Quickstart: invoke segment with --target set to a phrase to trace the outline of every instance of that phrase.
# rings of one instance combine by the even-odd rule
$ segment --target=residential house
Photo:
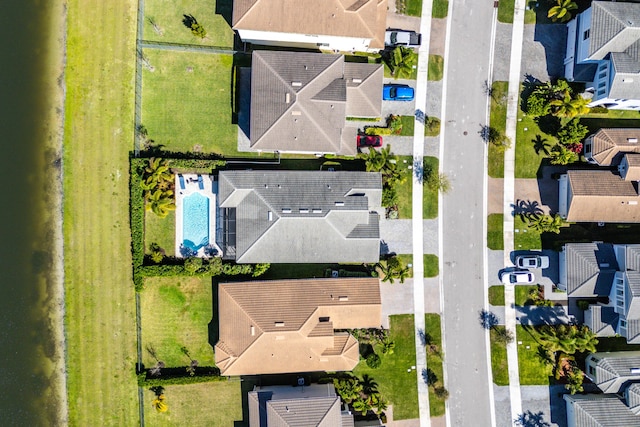
[[[584,156],[589,163],[596,164],[600,166],[616,166],[620,164],[625,154],[630,153],[640,153],[640,146],[639,142],[640,136],[640,129],[636,128],[609,128],[607,129],[600,129],[595,133],[586,138],[584,142]],[[637,179],[629,179],[634,181]]]
[[[559,258],[559,287],[567,292],[568,298],[585,300],[593,302],[584,313],[584,321],[597,336],[609,336],[620,335],[626,338],[629,344],[640,344],[640,245],[636,244],[622,245],[594,242],[592,243],[569,243],[564,246]]]
[[[347,121],[347,117],[377,118],[381,116],[383,77],[383,64],[345,62],[344,56],[338,55],[302,52],[266,51],[254,51],[252,56],[251,79],[251,105],[249,129],[250,149],[259,151],[316,154],[328,153],[346,155],[357,155],[356,142],[357,126]]]
[[[640,38],[640,4],[627,2],[593,1],[590,8],[579,14],[567,24],[567,42],[565,58],[565,77],[570,81],[586,82],[586,90],[594,95],[589,106],[602,106],[612,109],[640,109],[640,60],[639,56]]]
[[[585,361],[585,375],[606,394],[567,395],[563,395],[566,405],[568,427],[617,426],[624,427],[640,427],[640,351],[594,353],[589,355]]]
[[[249,375],[325,371],[350,371],[359,363],[359,342],[348,333],[335,330],[381,327],[381,302],[378,278],[338,278],[333,279],[313,279],[224,283],[219,285],[218,298],[219,339],[215,347],[215,362],[222,375]]]
[[[621,176],[609,170],[571,170],[561,176],[559,182],[559,213],[561,217],[570,222],[588,222],[631,223],[640,222],[640,207],[638,203],[640,199],[638,192],[638,182],[628,179],[636,177],[636,165],[632,173]]]
[[[375,51],[383,49],[386,24],[387,0],[233,0],[232,26],[243,42],[257,44],[340,51]]]
[[[316,426],[339,427],[354,427],[354,416],[348,411],[342,411],[340,398],[336,394],[333,383],[326,384],[313,384],[305,386],[283,386],[255,387],[253,391],[248,393],[249,427],[273,427]]]
[[[568,427],[640,427],[640,417],[638,414],[638,406],[640,403],[640,386],[635,384],[627,388],[622,398],[615,394],[590,394],[582,395],[578,394],[574,395],[566,394],[563,395],[566,405]]]
[[[379,215],[376,209],[381,209],[382,186],[380,173],[336,171],[229,171],[219,172],[216,242],[223,252],[223,258],[241,263],[374,263],[379,260],[380,248]]]

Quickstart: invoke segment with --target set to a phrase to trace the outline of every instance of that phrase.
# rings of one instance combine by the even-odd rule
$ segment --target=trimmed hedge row
[[[189,375],[185,368],[177,368],[163,369],[160,377],[149,377],[147,371],[142,372],[137,375],[138,386],[148,388],[157,386],[180,385],[201,383],[206,382],[225,381],[229,378],[225,376],[220,376],[219,369],[215,367],[199,367],[195,369],[195,375]]]

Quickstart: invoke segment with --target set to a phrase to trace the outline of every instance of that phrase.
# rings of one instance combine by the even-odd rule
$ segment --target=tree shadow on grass
[[[548,114],[549,115],[539,117],[535,119],[538,126],[543,133],[550,135],[556,135],[562,126],[560,118],[556,117],[552,115]]]
[[[547,139],[542,137],[542,135],[538,134],[537,134],[535,138],[530,141],[533,142],[535,153],[539,155],[541,150],[543,154],[548,156],[550,154],[549,149],[552,146],[547,142],[548,140]]]

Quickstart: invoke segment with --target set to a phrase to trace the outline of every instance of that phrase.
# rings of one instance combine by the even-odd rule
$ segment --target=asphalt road
[[[486,120],[487,100],[483,87],[489,70],[493,2],[463,0],[454,2],[451,14],[451,28],[448,54],[445,58],[446,73],[444,125],[445,129],[442,157],[443,171],[451,180],[452,190],[443,196],[442,222],[443,242],[443,310],[447,381],[450,396],[448,406],[451,426],[492,426],[490,391],[492,387],[488,374],[485,332],[479,325],[478,313],[484,306],[483,220],[484,144],[478,133]]]

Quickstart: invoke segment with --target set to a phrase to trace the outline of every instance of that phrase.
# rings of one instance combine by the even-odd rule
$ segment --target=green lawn
[[[422,0],[396,0],[396,8],[398,13],[411,16],[420,17],[422,10]]]
[[[153,349],[158,359],[164,362],[167,367],[189,366],[190,360],[182,351],[182,347],[186,347],[191,357],[198,360],[200,366],[214,366],[214,356],[212,347],[209,343],[208,326],[212,319],[212,278],[186,277],[158,277],[145,279],[145,290],[141,293],[142,355],[143,362],[148,368],[157,362],[148,349]]]
[[[438,191],[429,189],[426,185],[423,185],[423,219],[433,219],[437,218],[438,214]],[[424,162],[424,170],[431,168],[431,170],[437,171],[439,167],[439,161],[437,157],[426,156],[423,158]]]
[[[443,56],[430,54],[428,64],[428,80],[433,81],[437,81],[442,80],[443,76],[444,68],[444,60]]]
[[[488,294],[489,304],[495,306],[505,306],[504,285],[498,285],[496,286],[490,286],[488,290]]]
[[[234,426],[234,422],[241,422],[243,417],[241,383],[238,379],[232,381],[210,382],[185,385],[170,385],[165,387],[164,393],[168,410],[165,414],[157,412],[151,405],[156,395],[147,388],[144,392],[144,409],[145,425],[157,427],[182,426],[186,425],[193,426],[216,426],[223,427]]]
[[[144,0],[144,15],[145,19],[143,36],[144,40],[202,45],[210,45],[224,47],[233,47],[234,32],[221,14],[216,14],[216,0],[207,1],[183,0]],[[203,39],[192,34],[190,29],[183,24],[184,14],[194,16],[207,32],[207,36]],[[217,13],[225,13],[230,19],[231,13],[231,2],[219,0],[219,7],[225,9]],[[155,23],[158,29],[154,28],[151,21]]]
[[[523,385],[549,385],[549,378],[552,374],[552,366],[541,361],[538,355],[538,344],[534,338],[539,335],[533,327],[525,327],[521,325],[516,325],[516,338],[517,342],[522,342],[522,345],[518,344],[518,355],[520,382]]]
[[[64,233],[65,319],[67,390],[69,409],[69,426],[139,425],[136,373],[136,323],[134,289],[132,284],[129,218],[129,154],[133,147],[135,29],[137,1],[108,2],[93,0],[69,0],[67,4],[66,64],[65,81],[66,88],[63,161],[64,193]]]
[[[145,239],[145,249],[146,253],[149,253],[149,247],[151,243],[157,243],[165,252],[166,256],[175,256],[175,211],[170,211],[166,218],[162,218],[150,211],[145,212],[145,231],[144,235]]]
[[[516,306],[521,306],[530,305],[527,302],[531,303],[529,296],[529,292],[534,289],[537,290],[537,285],[516,285],[515,288],[515,302]]]
[[[515,0],[500,0],[498,10],[498,21],[504,23],[513,23],[514,10]],[[533,7],[536,3],[534,0],[529,2],[531,9],[525,9],[525,24],[536,24],[536,13],[533,9]]]
[[[427,117],[425,124],[424,131],[424,137],[433,137],[438,136],[440,132],[440,128],[441,124],[439,119],[435,117]],[[414,130],[415,120],[414,116],[400,116],[402,124],[401,136],[414,136]]]
[[[439,272],[439,261],[437,255],[429,254],[423,254],[424,270],[424,277],[429,278],[438,276]]]
[[[515,250],[521,250],[542,249],[541,234],[537,231],[527,226],[527,222],[522,220],[519,215],[514,217],[514,244]]]
[[[441,341],[441,322],[440,315],[427,313],[425,316],[425,334],[428,334],[431,338],[433,345],[437,346],[439,353],[427,351],[427,367],[432,370],[438,379],[436,386],[443,386],[443,357]],[[429,393],[430,413],[432,417],[437,417],[445,414],[445,401],[437,397],[434,392],[433,387],[429,387]]]
[[[405,171],[406,177],[403,182],[397,184],[398,204],[398,213],[400,219],[412,219],[412,196],[413,174],[413,169],[409,170],[408,168],[413,166],[413,156],[398,156],[398,163]]]
[[[448,14],[448,10],[449,4],[448,0],[434,0],[432,6],[432,18],[446,18]]]
[[[489,249],[496,250],[504,250],[503,221],[504,223],[503,214],[490,214],[487,219],[487,245]]]
[[[144,53],[154,67],[154,72],[143,68],[143,87],[142,122],[148,130],[150,138],[170,151],[185,152],[199,151],[208,153],[213,152],[232,156],[237,155],[237,125],[232,123],[232,56],[197,53],[153,50],[147,49]]]
[[[388,78],[392,78],[395,77],[391,74],[391,70],[388,65],[385,61],[382,61],[384,69],[384,77]],[[413,69],[411,75],[403,78],[412,80],[416,80],[417,78],[417,64]]]
[[[508,385],[509,383],[508,366],[506,344],[497,342],[495,339],[495,333],[493,328],[490,333],[491,351],[491,358],[493,381],[496,385]],[[495,327],[504,329],[504,326],[497,326]]]
[[[492,83],[493,93],[491,101],[490,122],[490,126],[504,133],[506,128],[506,106],[508,87],[508,82],[502,81],[496,81]],[[489,176],[496,178],[503,178],[504,174],[504,151],[498,150],[494,144],[489,144],[488,161],[488,170]]]
[[[388,399],[390,404],[394,404],[394,419],[411,419],[418,418],[418,407],[416,371],[407,372],[408,368],[415,365],[416,356],[415,350],[414,315],[395,315],[390,317],[390,338],[395,344],[394,353],[390,355],[384,355],[377,351],[383,360],[380,369],[370,369],[363,360],[353,371],[354,375],[360,377],[364,374],[371,376],[378,384],[378,390]]]

